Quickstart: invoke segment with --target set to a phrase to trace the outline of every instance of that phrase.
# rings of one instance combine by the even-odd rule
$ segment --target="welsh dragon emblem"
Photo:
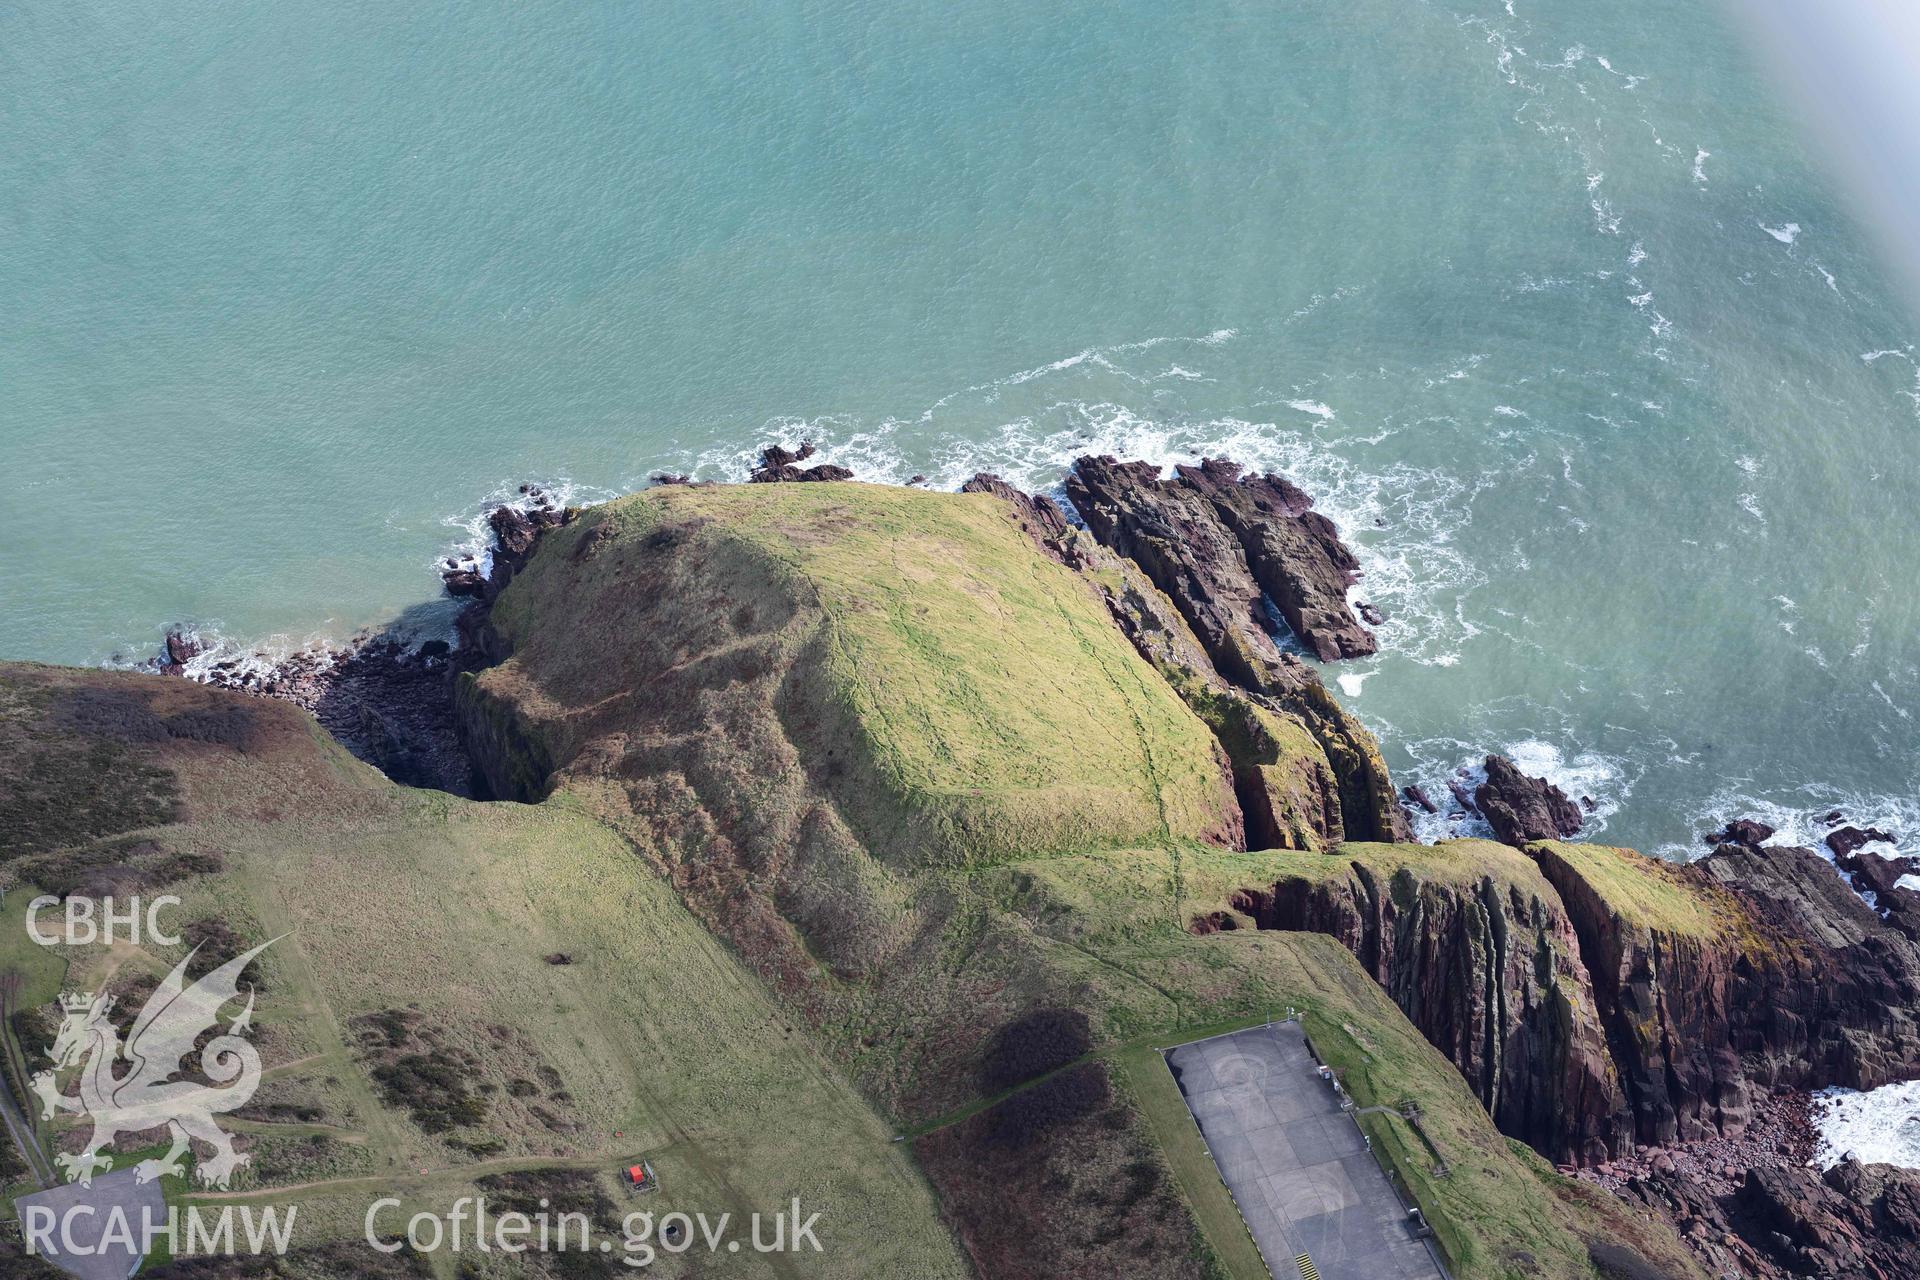
[[[257,1049],[245,1037],[251,1029],[254,995],[249,987],[245,1006],[221,1032],[199,1047],[201,1073],[214,1084],[175,1078],[204,1035],[219,1028],[221,1009],[240,998],[239,977],[249,963],[270,945],[271,941],[234,958],[189,985],[185,971],[199,948],[182,960],[147,1000],[131,1026],[124,1046],[108,1015],[114,1001],[106,992],[62,995],[64,1018],[51,1050],[54,1066],[33,1077],[32,1089],[42,1099],[44,1119],[63,1113],[88,1116],[95,1126],[84,1150],[56,1157],[70,1179],[89,1186],[94,1172],[112,1169],[112,1155],[101,1154],[118,1136],[165,1128],[171,1133],[172,1148],[161,1158],[141,1161],[135,1174],[139,1183],[183,1172],[183,1158],[194,1141],[213,1149],[213,1156],[196,1164],[198,1180],[221,1189],[251,1157],[235,1152],[230,1136],[215,1123],[214,1116],[246,1105],[258,1087],[263,1067]],[[76,1097],[61,1093],[56,1073],[83,1063]]]

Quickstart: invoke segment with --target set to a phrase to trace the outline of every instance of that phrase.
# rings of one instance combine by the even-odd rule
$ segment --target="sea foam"
[[[918,475],[929,488],[953,490],[979,471],[993,472],[1018,487],[1065,499],[1061,485],[1075,458],[1091,453],[1143,460],[1164,468],[1210,456],[1231,458],[1253,470],[1282,472],[1306,490],[1354,549],[1364,574],[1355,594],[1381,608],[1389,620],[1375,629],[1385,651],[1422,663],[1449,666],[1479,629],[1453,605],[1458,594],[1484,584],[1487,576],[1452,545],[1455,534],[1470,521],[1472,498],[1495,479],[1400,463],[1362,467],[1350,460],[1348,445],[1374,444],[1393,428],[1376,426],[1371,437],[1338,427],[1335,408],[1308,387],[1293,388],[1235,414],[1195,413],[1161,397],[1171,365],[1177,385],[1211,380],[1220,350],[1238,341],[1237,331],[1223,326],[1196,336],[1169,336],[1083,349],[945,394],[923,409],[874,420],[845,414],[772,418],[737,442],[651,461],[625,488],[638,489],[651,472],[666,470],[724,482],[744,480],[762,443],[812,441],[819,451],[815,461],[847,466],[859,480],[900,484]],[[485,556],[485,513],[494,501],[518,492],[504,489],[448,522],[465,535],[449,554],[465,563]],[[1443,368],[1427,381],[1434,386],[1461,381],[1486,358],[1474,353]],[[552,485],[578,501],[578,490]]]
[[[1399,770],[1402,780],[1416,783],[1440,810],[1435,814],[1415,810],[1411,815],[1415,837],[1425,843],[1460,837],[1492,838],[1492,829],[1478,814],[1462,814],[1450,793],[1450,781],[1470,793],[1486,780],[1485,757],[1489,754],[1503,754],[1527,777],[1544,777],[1583,808],[1582,840],[1598,836],[1630,795],[1639,773],[1630,761],[1591,750],[1570,752],[1553,742],[1534,737],[1488,743],[1452,738],[1433,739],[1410,744],[1405,748],[1415,761],[1411,770]]]
[[[1908,1081],[1863,1092],[1835,1087],[1815,1094],[1814,1121],[1819,1140],[1814,1162],[1823,1168],[1831,1168],[1849,1155],[1863,1163],[1882,1163],[1920,1169],[1920,1081]]]

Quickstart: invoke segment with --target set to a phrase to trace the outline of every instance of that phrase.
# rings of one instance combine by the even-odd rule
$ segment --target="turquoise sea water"
[[[1913,317],[1774,88],[1709,4],[1368,1],[1181,4],[371,4],[28,6],[0,13],[0,655],[79,663],[151,653],[164,623],[186,619],[242,645],[342,635],[416,609],[488,500],[534,479],[590,497],[634,487],[659,468],[738,477],[754,444],[809,434],[867,477],[955,483],[980,467],[1043,486],[1084,450],[1176,459],[1218,451],[1292,473],[1348,531],[1369,568],[1361,593],[1389,613],[1382,656],[1328,672],[1381,735],[1400,777],[1432,783],[1487,749],[1505,749],[1598,801],[1607,840],[1672,850],[1735,809],[1798,818],[1836,804],[1920,838],[1914,783],[1920,386]]]

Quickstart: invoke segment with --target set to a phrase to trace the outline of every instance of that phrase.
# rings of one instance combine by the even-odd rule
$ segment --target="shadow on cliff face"
[[[399,636],[405,632],[398,628],[339,657],[334,671],[309,708],[324,727],[354,754],[402,785],[435,789],[472,798],[487,798],[457,733],[451,682],[460,665],[445,642],[430,642],[415,649]]]
[[[452,701],[452,682],[456,671],[479,660],[441,640],[418,641],[418,636],[445,628],[446,601],[413,605],[380,630],[336,648],[301,650],[269,663],[262,655],[211,662],[192,631],[177,628],[168,633],[162,654],[150,666],[163,674],[196,678],[212,686],[291,702],[306,710],[351,753],[402,785],[440,790],[470,798],[486,798],[458,736]],[[96,723],[145,741],[158,741],[157,735],[211,742],[247,752],[249,727],[245,704],[237,703],[164,722],[122,706],[128,695],[114,692],[115,705],[78,705],[70,714],[81,731]]]

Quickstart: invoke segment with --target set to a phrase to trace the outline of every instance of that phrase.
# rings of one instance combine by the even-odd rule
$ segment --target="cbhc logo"
[[[44,947],[64,943],[82,945],[98,942],[109,945],[119,940],[138,946],[146,939],[164,946],[181,945],[181,936],[167,934],[159,924],[158,914],[161,907],[181,905],[178,896],[166,895],[144,902],[140,897],[133,897],[123,906],[111,897],[96,900],[83,897],[65,898],[65,933],[42,931],[38,917],[41,910],[61,904],[61,898],[49,895],[35,898],[29,904],[26,915],[26,928],[34,941]]]

